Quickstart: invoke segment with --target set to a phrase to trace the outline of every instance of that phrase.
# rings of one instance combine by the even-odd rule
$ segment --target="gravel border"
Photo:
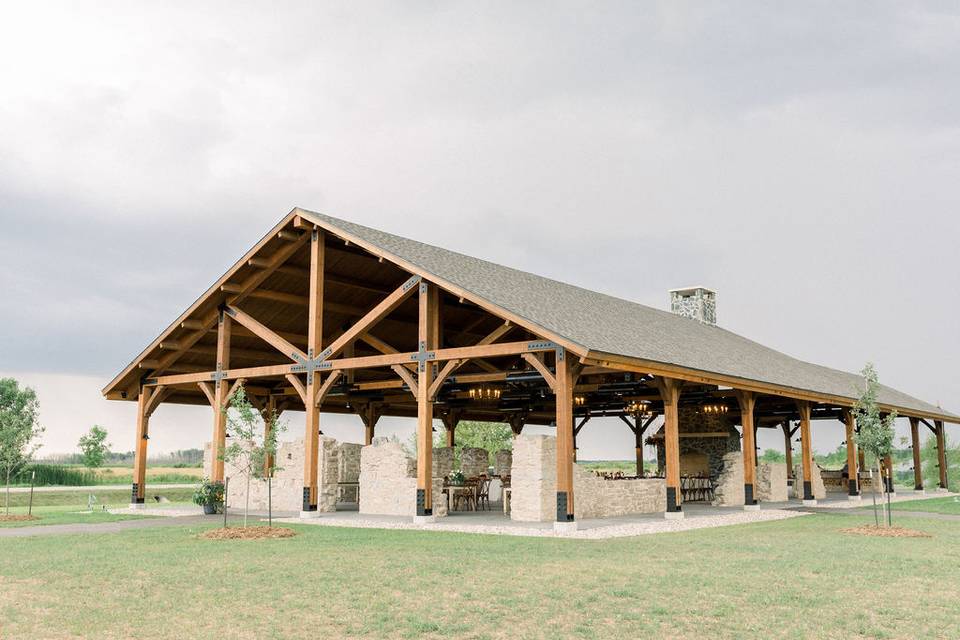
[[[391,529],[467,533],[529,537],[543,537],[596,540],[664,533],[780,520],[809,515],[803,512],[775,509],[750,512],[738,512],[707,516],[697,516],[680,520],[660,520],[599,526],[567,533],[558,533],[551,529],[532,528],[515,525],[503,526],[436,523],[420,525],[405,521],[389,521],[358,518],[319,517],[310,519],[290,518],[274,519],[282,523],[353,528]]]

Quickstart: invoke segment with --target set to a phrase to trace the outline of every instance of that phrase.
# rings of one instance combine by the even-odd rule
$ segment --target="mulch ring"
[[[863,525],[858,527],[843,529],[840,532],[855,535],[885,537],[910,538],[933,538],[930,534],[921,531],[895,526],[887,527],[872,525]]]
[[[289,538],[295,536],[296,532],[290,528],[282,527],[252,526],[250,527],[235,527],[212,529],[207,531],[199,536],[200,538],[214,540],[245,540]]]
[[[39,520],[38,516],[28,515],[0,515],[0,522],[19,522],[26,521]]]

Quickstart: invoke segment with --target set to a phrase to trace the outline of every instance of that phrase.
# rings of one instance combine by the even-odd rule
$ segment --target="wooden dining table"
[[[476,508],[476,501],[478,486],[480,485],[472,485],[464,483],[460,484],[447,484],[443,485],[442,490],[446,495],[448,512],[452,511],[452,494],[458,489],[468,489],[472,488],[474,495],[474,511]]]

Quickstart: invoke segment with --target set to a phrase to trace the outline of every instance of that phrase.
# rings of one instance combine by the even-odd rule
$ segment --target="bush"
[[[212,505],[216,507],[217,512],[222,512],[224,500],[224,484],[221,482],[217,482],[204,478],[200,485],[195,491],[193,495],[193,502],[199,506]]]

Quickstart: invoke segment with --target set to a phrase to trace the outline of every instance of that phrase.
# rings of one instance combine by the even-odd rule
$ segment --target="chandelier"
[[[475,387],[470,388],[468,392],[469,398],[472,400],[481,402],[496,401],[500,399],[502,391],[500,388],[487,385],[480,385]]]
[[[702,412],[706,414],[719,415],[728,413],[729,408],[726,404],[722,403],[706,403],[701,406]]]
[[[635,400],[628,403],[625,407],[625,412],[635,415],[647,417],[653,414],[650,409],[650,401],[646,400]]]
[[[586,402],[586,397],[582,395],[575,395],[573,398],[573,406],[578,407],[583,406]]]

